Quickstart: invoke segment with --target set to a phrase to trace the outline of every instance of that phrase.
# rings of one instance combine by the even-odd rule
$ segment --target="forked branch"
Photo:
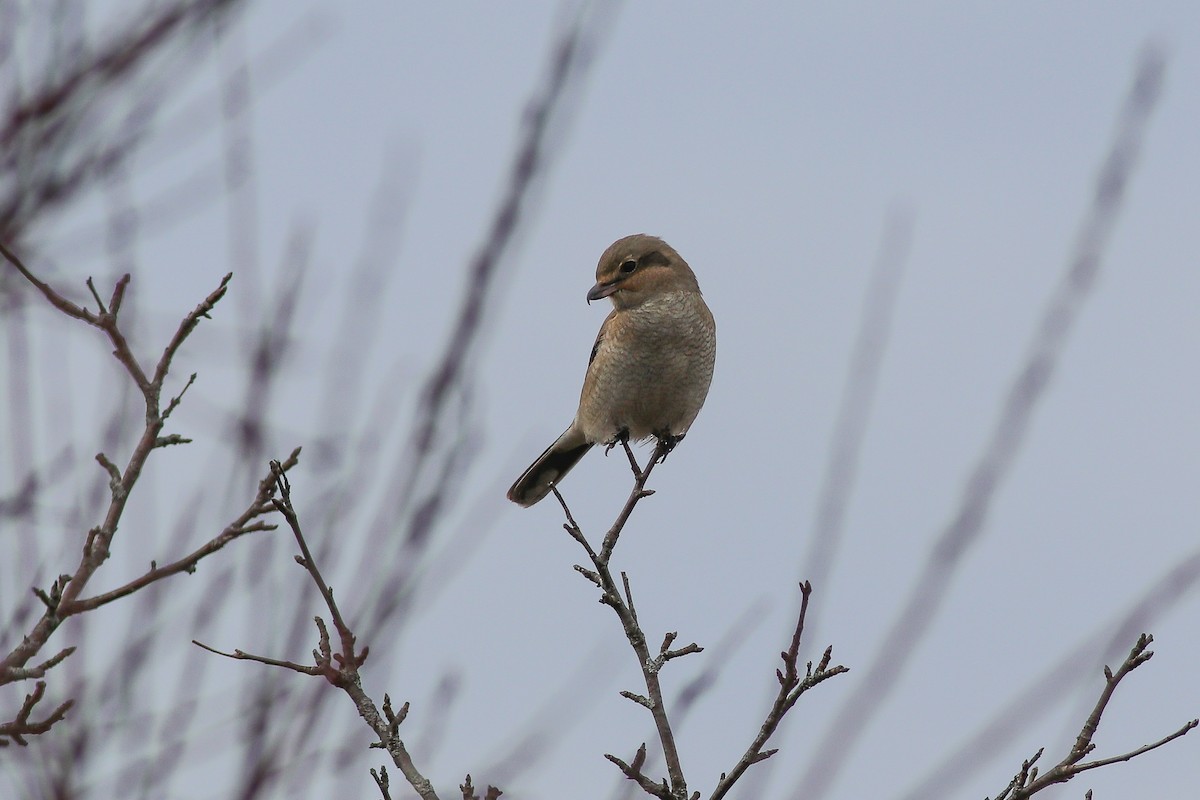
[[[1044,747],[1023,763],[1021,768],[1008,785],[994,800],[1024,800],[1050,786],[1066,782],[1083,772],[1116,763],[1128,761],[1185,735],[1200,724],[1200,720],[1192,719],[1177,730],[1156,741],[1122,754],[1092,761],[1083,761],[1096,748],[1093,740],[1108,704],[1123,678],[1148,661],[1154,654],[1148,648],[1154,638],[1147,634],[1142,634],[1128,656],[1115,673],[1106,666],[1104,670],[1106,682],[1097,702],[1080,731],[1071,749],[1063,759],[1044,773],[1040,773],[1037,763],[1044,752]]]
[[[358,648],[356,636],[346,620],[308,545],[292,500],[290,483],[281,463],[271,462],[278,496],[272,500],[273,507],[286,519],[301,552],[294,558],[307,572],[324,600],[337,637],[338,647],[334,648],[329,629],[321,616],[313,618],[318,632],[318,646],[313,651],[313,663],[307,664],[255,654],[240,650],[225,652],[194,640],[194,644],[210,652],[237,660],[252,661],[308,675],[322,677],[349,696],[363,719],[378,737],[372,747],[385,750],[417,794],[424,800],[437,800],[438,796],[431,782],[419,771],[398,731],[408,713],[409,706],[407,702],[396,712],[389,696],[385,694],[381,710],[363,689],[360,670],[369,655],[369,647]],[[386,772],[371,772],[384,798],[390,797]],[[501,791],[488,786],[487,798],[498,798]],[[471,786],[469,775],[464,786]]]
[[[12,650],[0,657],[0,685],[31,678],[40,678],[74,651],[69,647],[39,664],[28,667],[65,619],[100,607],[172,575],[193,572],[199,562],[239,536],[272,527],[257,519],[272,508],[267,501],[275,486],[275,478],[260,483],[259,492],[244,513],[211,540],[184,557],[163,566],[151,561],[148,572],[116,589],[90,597],[82,596],[90,581],[109,556],[129,498],[153,451],[157,449],[190,441],[179,434],[162,434],[165,424],[196,377],[194,373],[163,408],[162,395],[172,362],[182,343],[225,295],[231,275],[226,275],[217,287],[184,317],[158,359],[152,378],[147,376],[121,328],[120,314],[131,276],[118,278],[106,303],[91,277],[85,283],[97,310],[74,303],[36,275],[17,254],[0,241],[0,255],[57,310],[100,331],[111,347],[112,352],[140,393],[144,406],[144,427],[123,467],[101,452],[95,457],[107,480],[109,500],[102,519],[82,536],[80,560],[73,571],[60,574],[48,587],[32,589],[45,609]],[[38,684],[11,721],[0,726],[0,739],[22,742],[20,736],[43,733],[64,716],[72,701],[64,702],[43,720],[32,722],[30,714],[45,694],[45,683]],[[295,464],[298,451],[287,460],[287,467]]]
[[[597,551],[587,539],[558,489],[552,486],[552,492],[562,507],[566,520],[564,528],[584,549],[591,563],[589,567],[576,564],[575,569],[601,590],[600,602],[612,608],[622,624],[627,640],[637,656],[646,688],[645,694],[621,690],[622,696],[648,709],[653,716],[669,777],[655,781],[644,773],[648,753],[643,742],[630,762],[608,753],[605,757],[619,768],[625,777],[637,783],[645,793],[663,800],[698,800],[700,792],[689,794],[669,715],[664,703],[659,674],[668,661],[704,650],[694,643],[673,649],[677,632],[666,633],[657,654],[652,657],[634,605],[628,576],[622,571],[619,587],[611,572],[610,561],[623,529],[640,500],[654,493],[645,488],[651,472],[670,450],[670,443],[658,442],[645,469],[641,468],[627,442],[621,441],[630,464],[635,485]],[[809,583],[802,583],[801,588],[802,601],[796,626],[788,649],[781,653],[784,667],[776,672],[781,687],[756,737],[740,760],[730,772],[722,775],[711,796],[712,800],[723,798],[750,766],[772,756],[776,751],[763,749],[787,713],[807,690],[830,678],[848,671],[843,665],[831,666],[831,648],[827,648],[816,668],[810,661],[802,677],[797,665],[798,656],[811,590]]]
[[[757,735],[740,760],[730,772],[722,774],[709,800],[719,800],[724,797],[750,766],[765,760],[776,753],[776,749],[767,750],[763,749],[786,715],[805,692],[826,680],[849,671],[844,665],[829,666],[832,658],[832,647],[827,647],[815,669],[811,661],[807,663],[804,677],[799,676],[798,663],[799,651],[812,590],[811,584],[806,581],[800,584],[801,605],[793,635],[788,649],[780,653],[784,669],[775,671],[780,686],[775,699]]]

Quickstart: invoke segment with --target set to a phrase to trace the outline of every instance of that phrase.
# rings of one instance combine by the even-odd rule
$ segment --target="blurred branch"
[[[539,187],[564,140],[561,134],[569,112],[582,95],[585,78],[607,25],[619,7],[612,3],[580,3],[571,19],[555,33],[539,85],[529,100],[521,119],[521,129],[500,197],[480,245],[467,266],[464,289],[447,341],[420,389],[415,416],[392,478],[394,502],[380,505],[372,530],[373,535],[395,541],[396,518],[401,518],[400,564],[416,566],[463,473],[469,395],[473,378],[473,359],[484,339],[481,334],[501,276],[534,205]],[[375,625],[393,615],[399,604],[413,590],[411,576],[405,574],[398,597],[380,597],[364,624]],[[365,550],[364,569],[370,566],[366,558],[375,559],[374,550]]]
[[[365,593],[363,612],[355,614],[358,631],[367,632],[389,620],[401,622],[423,574],[423,557],[474,451],[469,440],[469,398],[473,374],[474,353],[478,351],[488,305],[544,175],[561,139],[554,138],[566,106],[581,93],[581,81],[600,29],[596,21],[612,14],[598,4],[595,11],[580,14],[553,37],[551,57],[522,121],[513,162],[498,205],[478,251],[467,267],[466,282],[448,339],[422,386],[405,446],[397,449],[391,477],[383,479],[392,487],[377,512],[361,550],[364,560],[360,572],[379,576],[380,564],[388,564],[390,577],[376,577],[394,587],[394,591]],[[386,698],[381,713],[351,677],[362,654],[341,640],[355,635],[335,613],[326,595],[329,623],[311,665],[260,657],[240,650],[230,655],[243,660],[256,660],[289,670],[321,675],[350,693],[358,709],[408,780],[423,796],[434,791],[413,765],[413,758],[390,724],[390,704]],[[358,495],[351,480],[336,491],[342,503]],[[338,546],[328,558],[317,552],[326,571],[331,570],[332,558],[351,552]],[[379,406],[393,417],[394,397],[388,393]],[[338,403],[346,399],[346,388],[336,381]],[[322,519],[335,520],[336,514],[322,506]],[[308,564],[318,564],[317,558],[306,553],[300,557]],[[377,583],[373,581],[348,588],[358,592]],[[364,309],[356,304],[351,311],[359,322]],[[320,590],[325,580],[311,576]],[[316,709],[322,701],[314,698],[309,709]],[[382,296],[373,280],[370,290]],[[307,520],[310,536],[315,521]],[[389,642],[399,637],[389,631]],[[355,346],[355,360],[362,352]]]
[[[830,442],[828,457],[822,476],[812,534],[802,564],[807,575],[824,593],[829,591],[829,579],[843,537],[846,511],[856,481],[861,453],[890,336],[891,324],[913,235],[913,215],[908,209],[896,208],[888,216],[876,259],[863,300],[863,306]]]
[[[868,727],[870,718],[893,691],[944,602],[954,576],[972,546],[980,541],[993,499],[1012,468],[1044,393],[1057,367],[1072,328],[1097,279],[1104,248],[1113,231],[1143,141],[1149,118],[1157,103],[1165,69],[1164,55],[1150,46],[1141,54],[1130,90],[1118,115],[1115,139],[1101,167],[1087,213],[1071,259],[1038,324],[1027,355],[1004,400],[998,419],[964,486],[957,509],[933,545],[912,590],[888,630],[858,689],[847,699],[814,752],[795,793],[816,800],[825,797]]]
[[[155,109],[162,101],[162,83],[180,80],[194,64],[180,57],[173,69],[150,70],[156,59],[185,54],[184,42],[213,21],[229,14],[244,4],[244,0],[180,0],[158,4],[132,20],[118,35],[94,48],[80,48],[72,63],[54,65],[52,74],[35,78],[33,95],[16,100],[0,120],[0,177],[9,176],[12,180],[0,190],[0,239],[18,240],[30,223],[54,208],[79,198],[85,189],[123,164],[146,134]],[[124,123],[115,128],[103,119],[117,110],[126,112]],[[149,77],[139,84],[139,77]]]
[[[1043,747],[1033,757],[1023,762],[1021,769],[994,800],[1023,800],[1050,786],[1067,782],[1082,772],[1129,760],[1162,746],[1185,735],[1200,724],[1200,720],[1193,719],[1174,732],[1154,742],[1123,754],[1088,762],[1082,760],[1094,751],[1095,745],[1092,741],[1109,702],[1123,678],[1154,656],[1148,649],[1153,640],[1153,636],[1142,634],[1128,656],[1114,674],[1106,665],[1104,672],[1106,683],[1097,702],[1085,722],[1070,751],[1059,763],[1040,775],[1036,763],[1044,752]]]
[[[86,93],[93,81],[118,86],[130,70],[142,64],[147,54],[170,41],[170,37],[182,26],[196,17],[211,14],[236,4],[237,0],[194,0],[157,9],[157,14],[148,18],[141,27],[111,42],[93,58],[79,64],[54,86],[48,87],[12,111],[0,133],[0,148],[8,149],[22,128],[34,121],[44,120],[78,97]]]

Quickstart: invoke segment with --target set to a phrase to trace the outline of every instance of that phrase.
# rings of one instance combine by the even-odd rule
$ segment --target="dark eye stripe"
[[[668,265],[670,262],[664,253],[656,250],[644,254],[639,260],[639,267],[644,269],[654,265]]]

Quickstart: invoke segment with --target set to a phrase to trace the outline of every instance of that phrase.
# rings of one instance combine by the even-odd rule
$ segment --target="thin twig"
[[[39,721],[30,721],[30,717],[34,709],[44,696],[47,684],[43,681],[38,681],[33,692],[26,696],[21,708],[11,722],[0,724],[0,746],[5,746],[11,741],[23,746],[28,744],[24,736],[47,733],[54,724],[62,720],[73,705],[74,700],[67,700],[52,711],[50,715]]]
[[[381,765],[378,771],[372,767],[369,772],[380,791],[382,800],[392,800],[389,789],[389,781],[386,766]]]
[[[625,504],[611,527],[604,537],[599,555],[600,560],[607,564],[623,529],[638,502],[645,497],[649,496],[654,493],[644,488],[653,470],[667,453],[667,447],[660,441],[656,445],[648,464],[644,469],[639,469],[630,451],[630,457],[633,462],[636,475],[633,489]]]
[[[675,796],[665,781],[657,783],[646,776],[642,771],[647,755],[645,742],[639,748],[632,762],[627,762],[609,753],[604,757],[617,766],[627,778],[636,782],[646,793],[664,800],[674,800]]]
[[[606,534],[599,552],[593,550],[575,521],[561,493],[553,490],[567,518],[566,530],[586,549],[595,571],[576,568],[601,588],[601,602],[612,607],[622,624],[627,639],[635,652],[642,671],[647,692],[645,696],[627,692],[621,694],[649,709],[653,717],[666,763],[669,780],[652,791],[646,787],[660,785],[640,773],[644,757],[629,764],[610,754],[605,755],[628,777],[656,796],[681,800],[688,797],[686,780],[664,701],[658,672],[669,658],[664,655],[673,637],[665,642],[664,651],[658,658],[652,657],[644,633],[640,627],[633,606],[627,576],[622,575],[622,587],[618,586],[609,568],[609,561],[623,529],[638,502],[653,493],[644,488],[655,466],[666,454],[668,447],[661,440],[656,446],[646,467],[641,470],[629,450],[635,479],[634,487],[612,526]],[[693,644],[677,655],[699,652],[699,647]]]
[[[279,462],[274,461],[270,463],[276,479],[279,496],[272,501],[275,508],[282,514],[292,530],[302,555],[296,558],[297,562],[310,573],[330,612],[341,640],[342,656],[356,668],[366,661],[367,651],[357,652],[354,634],[346,623],[334,598],[332,590],[325,581],[301,531],[298,517],[291,502],[290,485],[286,474]]]
[[[257,662],[312,676],[320,676],[349,695],[361,716],[378,736],[378,742],[374,746],[387,750],[396,766],[423,800],[437,800],[438,796],[431,783],[417,768],[399,734],[399,727],[408,712],[407,702],[398,714],[393,712],[390,699],[386,694],[382,713],[363,689],[359,669],[368,657],[368,648],[357,649],[355,634],[346,621],[334,598],[333,591],[325,580],[304,536],[298,515],[292,502],[290,483],[282,464],[273,460],[271,467],[277,495],[270,503],[284,516],[302,553],[294,558],[309,574],[321,595],[332,619],[338,636],[340,651],[334,653],[327,627],[320,616],[314,619],[319,635],[318,648],[313,651],[314,663],[310,665],[234,650],[231,654],[194,641],[196,645],[210,652],[230,658]]]
[[[1086,762],[1082,760],[1096,748],[1093,740],[1107,706],[1124,677],[1151,659],[1153,652],[1148,649],[1154,638],[1147,634],[1142,634],[1128,656],[1115,673],[1105,666],[1105,685],[1092,711],[1086,719],[1069,752],[1059,763],[1040,774],[1035,764],[1044,752],[1044,748],[1022,764],[1022,768],[995,800],[1024,800],[1050,786],[1067,782],[1082,772],[1129,760],[1162,746],[1185,735],[1200,724],[1200,720],[1193,719],[1177,730],[1154,742],[1119,755]]]
[[[276,530],[276,525],[255,519],[273,509],[269,502],[275,492],[275,478],[273,472],[260,482],[258,493],[243,513],[209,541],[187,555],[171,563],[160,565],[154,563],[146,573],[122,586],[99,595],[75,601],[69,608],[70,614],[76,614],[91,610],[133,593],[153,583],[170,576],[183,573],[193,574],[201,560],[221,549],[235,539],[252,532]],[[280,468],[286,471],[297,465],[301,448],[296,448]]]
[[[225,652],[197,640],[193,639],[192,643],[202,649],[214,654],[235,660],[246,660],[286,669],[308,675],[319,676],[324,674],[324,670],[321,666],[311,665],[304,665],[294,662],[248,653],[239,649],[229,652]]]
[[[805,676],[801,679],[798,668],[798,655],[812,591],[811,583],[805,581],[800,584],[801,604],[793,634],[788,649],[780,653],[784,666],[776,674],[780,686],[775,699],[757,735],[739,761],[729,773],[723,773],[716,787],[710,796],[710,800],[722,800],[749,767],[770,757],[777,751],[763,749],[782,721],[803,693],[827,679],[849,671],[847,667],[840,665],[829,667],[832,647],[826,649],[814,672],[812,662],[808,663]]]
[[[141,393],[145,406],[145,427],[122,470],[102,453],[96,457],[109,478],[110,500],[103,521],[89,530],[85,538],[79,563],[74,572],[60,577],[48,593],[34,589],[47,608],[18,644],[0,660],[0,685],[12,682],[29,671],[24,667],[45,645],[64,619],[125,595],[166,575],[158,574],[116,593],[81,602],[78,598],[96,572],[108,557],[130,495],[142,472],[151,453],[157,448],[177,440],[161,436],[166,419],[160,407],[161,389],[174,354],[202,317],[206,317],[225,294],[229,276],[192,311],[184,317],[177,332],[163,352],[153,381],[147,379],[119,326],[118,315],[129,280],[128,274],[117,281],[106,310],[101,302],[99,315],[72,303],[34,275],[16,254],[0,242],[0,251],[13,267],[59,311],[102,331],[113,347],[113,352]],[[196,561],[213,550],[196,554]],[[98,293],[93,284],[89,287],[96,298]]]

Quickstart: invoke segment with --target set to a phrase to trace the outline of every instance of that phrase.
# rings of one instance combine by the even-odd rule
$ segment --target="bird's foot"
[[[667,457],[684,438],[686,434],[673,435],[669,433],[659,433],[655,434],[658,444],[657,450],[661,453],[658,458],[656,463],[661,463],[665,461]]]
[[[628,429],[621,429],[611,441],[607,443],[604,453],[607,456],[611,450],[619,444],[627,447],[629,440],[629,433]]]

